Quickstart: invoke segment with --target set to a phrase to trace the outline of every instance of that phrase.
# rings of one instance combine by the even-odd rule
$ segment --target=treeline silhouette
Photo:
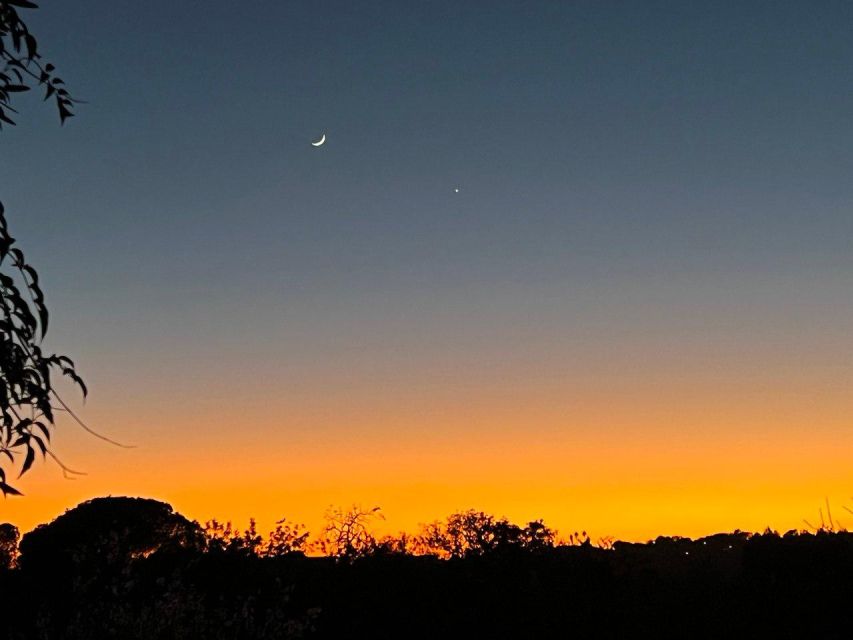
[[[474,510],[456,513],[413,534],[378,537],[372,531],[380,509],[330,509],[324,530],[313,539],[303,527],[282,519],[268,535],[260,535],[253,521],[243,530],[215,521],[201,525],[174,512],[170,505],[150,499],[109,497],[88,501],[22,537],[10,523],[0,526],[0,638],[254,639],[291,638],[691,638],[774,637],[849,638],[853,633],[853,533],[831,530],[719,534],[696,540],[664,536],[643,544],[604,540],[594,543],[583,533],[563,538],[540,520],[521,525]]]

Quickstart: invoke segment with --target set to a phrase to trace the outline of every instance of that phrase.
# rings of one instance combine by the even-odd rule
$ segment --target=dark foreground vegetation
[[[426,526],[416,535],[376,539],[369,528],[377,510],[331,511],[325,531],[312,543],[303,529],[283,521],[267,536],[259,536],[252,525],[244,532],[213,521],[203,527],[175,513],[166,503],[132,498],[103,498],[84,503],[19,539],[13,526],[0,524],[0,638],[245,639],[290,638],[693,638],[770,637],[849,638],[853,633],[853,533],[828,531],[751,534],[736,532],[695,540],[662,537],[644,544],[603,541],[597,545],[581,534],[560,541],[542,521],[520,526],[472,510]],[[325,556],[306,555],[305,551],[326,552]]]

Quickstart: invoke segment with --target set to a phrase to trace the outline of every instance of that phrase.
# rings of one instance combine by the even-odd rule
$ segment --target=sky
[[[387,530],[409,530],[460,509],[478,508],[522,522],[537,517],[567,533],[580,529],[624,539],[802,527],[828,499],[839,517],[853,502],[853,324],[853,39],[853,5],[845,2],[460,2],[201,1],[128,3],[86,0],[74,3],[47,2],[25,15],[46,56],[82,103],[64,127],[37,95],[21,99],[18,126],[0,132],[0,173],[9,226],[40,275],[52,317],[46,347],[73,356],[92,393],[80,412],[92,427],[136,449],[111,447],[61,420],[53,444],[65,463],[88,474],[68,481],[54,464],[36,465],[17,485],[27,496],[1,502],[0,518],[28,529],[93,496],[140,495],[164,500],[192,519],[257,519],[263,528],[284,516],[318,530],[329,505],[381,505]]]

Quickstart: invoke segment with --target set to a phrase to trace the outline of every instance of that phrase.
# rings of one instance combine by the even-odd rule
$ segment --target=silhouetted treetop
[[[556,532],[539,520],[533,521],[524,526],[517,525],[504,518],[499,518],[481,511],[469,510],[452,514],[443,522],[435,522],[425,526],[419,538],[419,547],[422,552],[448,558],[458,558],[476,556],[517,550],[532,551],[540,551],[553,548],[556,543]]]
[[[164,548],[187,547],[203,547],[203,538],[199,525],[174,512],[170,505],[151,499],[120,497],[106,497],[87,501],[68,511],[48,524],[41,525],[23,537],[20,544],[20,566],[28,570],[42,570],[53,572],[71,565],[90,572],[98,567],[125,563],[134,558],[147,555]]]
[[[377,550],[378,541],[371,530],[371,525],[375,519],[384,519],[379,506],[367,509],[354,505],[348,509],[337,507],[330,507],[325,514],[326,525],[318,542],[318,549],[327,555],[350,560],[372,554]]]
[[[264,538],[258,531],[254,519],[250,519],[249,526],[242,532],[230,522],[222,523],[214,519],[205,523],[203,531],[205,550],[210,553],[224,553],[248,556],[271,557],[280,557],[292,554],[304,554],[309,535],[302,524],[290,523],[283,519],[276,522],[276,528]]]

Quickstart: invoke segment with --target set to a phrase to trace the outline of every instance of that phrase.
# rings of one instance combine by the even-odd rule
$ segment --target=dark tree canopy
[[[197,524],[174,512],[170,505],[151,499],[124,497],[105,497],[87,501],[68,511],[48,524],[42,525],[23,536],[20,545],[20,564],[30,570],[42,570],[55,573],[61,568],[75,567],[79,570],[93,570],[103,566],[122,566],[134,558],[148,555],[163,548],[178,547],[200,547],[203,541],[202,530]]]
[[[70,411],[55,390],[52,374],[67,376],[78,385],[85,397],[87,389],[77,373],[73,361],[66,356],[43,352],[41,345],[48,328],[48,313],[36,270],[26,262],[22,251],[14,245],[16,240],[9,234],[4,209],[0,203],[0,490],[4,495],[21,493],[7,482],[8,469],[19,468],[19,476],[31,468],[37,452],[44,457],[53,456],[49,447],[51,429],[54,425],[55,403],[63,410]],[[0,0],[0,59],[4,63],[0,75],[0,124],[15,124],[10,114],[17,113],[10,103],[14,95],[39,85],[44,87],[46,99],[54,99],[62,123],[72,115],[71,109],[74,101],[63,87],[63,81],[54,75],[54,66],[42,61],[36,39],[19,16],[19,10],[35,8],[35,4],[26,0]]]

